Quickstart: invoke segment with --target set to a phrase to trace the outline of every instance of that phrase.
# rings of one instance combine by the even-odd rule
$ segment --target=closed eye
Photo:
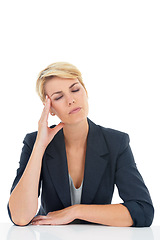
[[[63,95],[57,98],[55,98],[56,101],[62,98],[63,96]],[[77,92],[81,89],[75,89],[77,90],[72,90],[72,92]]]
[[[55,99],[56,101],[62,98],[64,96],[61,96]]]
[[[76,89],[78,90],[72,90],[72,92],[77,92],[81,89]]]

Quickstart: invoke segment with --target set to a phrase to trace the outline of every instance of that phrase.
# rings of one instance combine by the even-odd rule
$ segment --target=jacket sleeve
[[[23,144],[24,144],[22,150],[19,163],[19,168],[17,169],[17,173],[12,185],[10,192],[10,195],[18,183],[20,179],[21,178],[29,160],[30,156],[31,155],[34,144],[36,137],[36,131],[35,133],[27,134],[24,139]],[[12,220],[11,213],[9,207],[9,202],[7,205],[8,213],[10,220],[15,224]],[[40,177],[38,193],[38,198],[40,194],[41,181],[41,177]]]
[[[154,210],[151,198],[148,190],[144,182],[142,177],[139,172],[136,166],[134,159],[129,143],[129,138],[128,134],[124,134],[122,142],[117,160],[115,182],[119,192],[119,194],[124,203],[122,203],[129,211],[133,221],[134,222],[133,227],[149,227],[152,223],[154,215]]]

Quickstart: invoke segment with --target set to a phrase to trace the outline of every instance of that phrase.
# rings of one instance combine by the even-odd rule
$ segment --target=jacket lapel
[[[96,193],[98,189],[102,177],[107,166],[108,160],[108,155],[107,157],[105,156],[109,153],[106,142],[103,135],[102,131],[99,126],[95,124],[90,120],[88,118],[89,128],[89,132],[87,142],[87,147],[85,165],[84,179],[83,186],[81,201],[82,204],[91,204],[94,199]]]
[[[81,202],[83,204],[90,204],[93,200],[96,193],[108,161],[105,155],[109,153],[101,128],[88,119],[89,127],[89,131],[87,141],[87,146],[85,163],[85,167],[83,184]],[[71,205],[70,191],[69,182],[68,168],[63,130],[62,128],[55,136],[48,146],[46,150],[46,154],[50,155],[46,159],[48,170],[54,186],[61,201],[66,208]]]
[[[70,191],[69,184],[68,167],[66,154],[64,138],[63,132],[62,128],[55,136],[53,140],[51,141],[46,150],[46,153],[51,156],[49,157],[47,157],[46,160],[48,168],[49,173],[52,180],[52,182],[63,205],[64,205],[64,208],[70,206],[71,204]]]

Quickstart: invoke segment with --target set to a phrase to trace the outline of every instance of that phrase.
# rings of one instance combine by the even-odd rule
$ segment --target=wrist
[[[73,208],[73,215],[74,219],[80,219],[80,218],[81,204],[76,204],[72,206]]]
[[[42,145],[44,144],[40,142],[42,141],[39,141],[37,138],[34,145],[34,149],[38,150],[40,152],[44,153],[44,152],[46,148],[46,146]]]

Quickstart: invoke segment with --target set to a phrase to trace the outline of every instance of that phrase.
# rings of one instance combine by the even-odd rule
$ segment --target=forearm
[[[33,150],[27,165],[22,176],[17,185],[11,194],[9,201],[9,206],[13,222],[14,222],[19,225],[27,224],[35,215],[37,211],[38,205],[38,190],[40,174],[41,170],[42,158],[44,153],[44,149],[36,142],[34,146]]]
[[[117,204],[101,205],[89,205],[79,204],[81,205],[77,205],[76,214],[76,218],[87,221],[100,224],[111,226],[124,227],[128,227],[133,225],[133,221],[127,208],[121,204]]]

